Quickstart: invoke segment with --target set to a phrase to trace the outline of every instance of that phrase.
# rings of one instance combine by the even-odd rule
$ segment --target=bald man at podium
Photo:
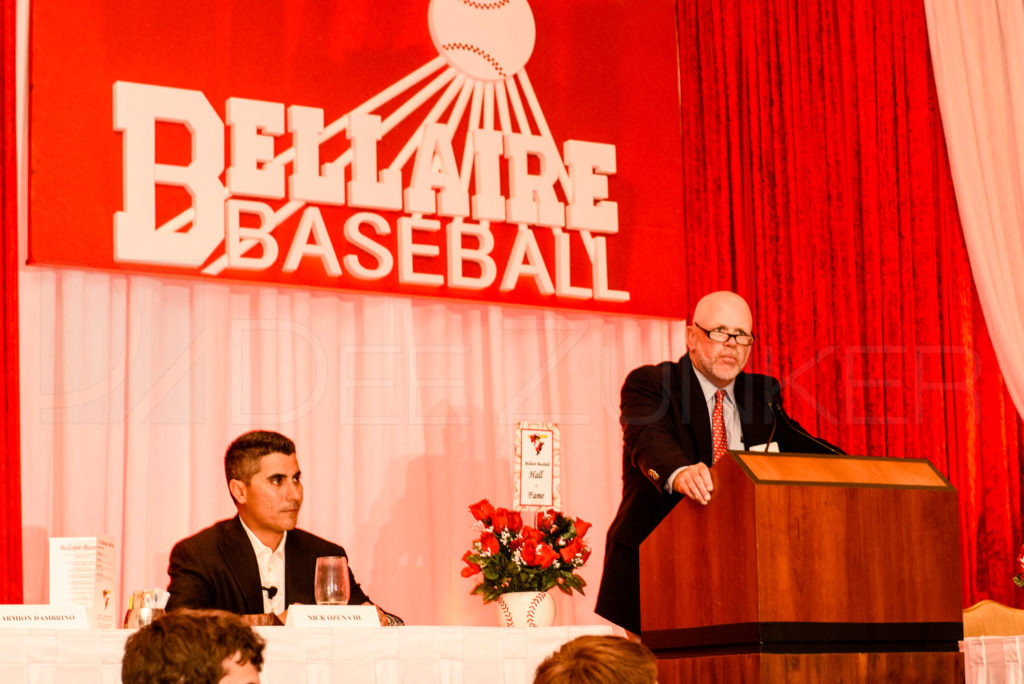
[[[627,377],[621,390],[620,421],[623,428],[623,492],[620,506],[608,532],[604,568],[595,612],[635,635],[641,632],[639,573],[639,546],[680,500],[687,497],[705,506],[713,500],[714,484],[710,468],[729,450],[775,450],[800,453],[843,453],[838,448],[806,432],[782,411],[779,381],[769,376],[743,372],[755,341],[751,311],[745,300],[734,292],[720,291],[708,294],[698,302],[686,331],[687,353],[677,362],[668,361],[635,369]]]

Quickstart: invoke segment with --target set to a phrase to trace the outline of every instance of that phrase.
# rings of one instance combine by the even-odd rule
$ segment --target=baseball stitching
[[[505,619],[505,627],[513,627],[513,618],[511,613],[503,597],[499,597],[498,603],[501,609]]]
[[[454,50],[464,50],[476,54],[488,62],[501,78],[505,78],[506,74],[500,65],[498,61],[493,58],[490,54],[478,47],[473,45],[462,43],[446,43],[441,46],[443,50],[449,51]]]
[[[501,0],[498,2],[491,2],[487,3],[483,2],[476,2],[472,0],[462,0],[462,3],[470,8],[484,10],[499,9],[508,4],[512,0]]]
[[[538,593],[531,601],[527,610],[527,625],[531,627],[537,627],[535,616],[536,610],[546,597],[547,595],[543,593]]]

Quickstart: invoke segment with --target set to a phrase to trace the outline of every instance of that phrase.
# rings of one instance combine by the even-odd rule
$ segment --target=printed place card
[[[292,604],[288,609],[286,626],[346,628],[353,627],[381,627],[376,607],[372,605],[312,605]]]
[[[51,629],[88,629],[89,625],[85,607],[80,605],[0,605],[0,628],[11,628],[24,629],[28,628]]]

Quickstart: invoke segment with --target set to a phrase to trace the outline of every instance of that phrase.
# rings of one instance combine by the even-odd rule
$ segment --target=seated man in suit
[[[261,616],[276,616],[283,621],[289,604],[314,604],[314,578],[317,558],[321,556],[347,556],[345,550],[338,545],[296,528],[297,517],[303,501],[303,488],[294,442],[276,432],[252,431],[239,436],[229,447],[225,455],[225,473],[229,490],[238,512],[237,517],[219,522],[177,543],[171,552],[168,573],[170,577],[168,611],[180,608],[215,608],[250,616],[253,622],[266,622]],[[371,604],[370,600],[356,581],[350,568],[350,604]],[[402,624],[400,619],[377,608],[382,625]]]
[[[621,424],[623,428],[623,499],[608,532],[604,569],[595,611],[635,635],[640,632],[639,545],[684,496],[708,506],[714,489],[711,466],[729,450],[763,449],[771,440],[783,451],[802,453],[842,453],[839,449],[807,433],[781,410],[780,384],[775,378],[742,372],[754,342],[751,310],[745,301],[736,293],[721,291],[704,296],[698,303],[686,332],[688,353],[677,362],[668,361],[635,369],[627,376],[621,391]]]

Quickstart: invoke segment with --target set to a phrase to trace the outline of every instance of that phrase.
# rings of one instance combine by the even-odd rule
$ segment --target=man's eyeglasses
[[[704,332],[710,340],[719,343],[726,343],[730,338],[734,339],[737,345],[747,347],[751,346],[754,341],[754,335],[745,332],[735,333],[730,333],[720,330],[707,330],[698,324],[694,323],[694,326]]]

